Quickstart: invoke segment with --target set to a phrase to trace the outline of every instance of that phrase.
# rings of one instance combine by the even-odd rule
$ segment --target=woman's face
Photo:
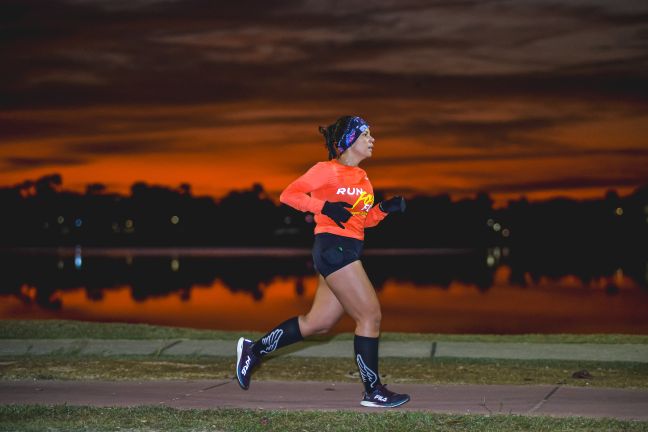
[[[353,151],[363,158],[367,158],[371,157],[374,145],[375,139],[372,137],[369,128],[361,134],[349,149]]]

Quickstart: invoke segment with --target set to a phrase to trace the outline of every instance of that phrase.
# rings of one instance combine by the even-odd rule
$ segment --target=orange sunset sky
[[[624,195],[648,181],[648,3],[628,0],[530,1],[280,1],[225,2],[206,0],[8,0],[0,5],[2,67],[0,85],[0,187],[60,172],[65,189],[83,191],[87,183],[103,182],[110,191],[127,193],[132,183],[139,181],[175,187],[184,182],[192,184],[194,194],[218,196],[259,182],[273,195],[327,154],[316,128],[346,114],[359,114],[369,121],[376,143],[373,158],[363,163],[376,189],[406,195],[447,193],[456,198],[488,191],[499,204],[524,195],[533,200],[556,196],[601,197],[611,188]]]

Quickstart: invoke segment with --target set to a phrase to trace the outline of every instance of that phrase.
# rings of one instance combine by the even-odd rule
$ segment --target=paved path
[[[360,384],[312,382],[253,382],[249,391],[242,391],[234,380],[202,381],[127,381],[113,382],[91,381],[0,381],[0,404],[56,404],[106,406],[128,406],[149,405],[199,409],[216,408],[278,409],[299,410],[345,410],[374,411],[359,405],[361,389]],[[441,413],[465,413],[488,414],[493,413],[533,415],[602,417],[648,421],[648,391],[640,390],[565,387],[557,386],[455,385],[431,385],[395,384],[393,390],[410,393],[412,401],[398,409],[406,411],[427,411]]]
[[[648,344],[561,344],[539,343],[492,343],[470,342],[400,342],[380,341],[380,357],[400,357],[419,358],[442,357],[515,359],[540,359],[573,360],[648,362]],[[235,340],[120,340],[72,339],[0,339],[0,356],[15,355],[41,355],[50,354],[73,355],[189,355],[233,356],[235,352]],[[282,355],[317,357],[348,357],[353,351],[353,341],[309,342],[298,344],[282,351]]]

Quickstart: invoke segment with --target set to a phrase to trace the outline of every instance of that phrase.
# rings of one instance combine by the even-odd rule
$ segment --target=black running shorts
[[[353,262],[360,259],[363,247],[363,241],[356,239],[328,233],[315,234],[315,239],[312,254],[316,270],[325,277]]]

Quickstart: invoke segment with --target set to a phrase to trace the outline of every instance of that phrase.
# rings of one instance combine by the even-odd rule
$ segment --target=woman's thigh
[[[302,334],[309,335],[320,331],[327,330],[339,321],[344,312],[344,308],[338,299],[329,287],[325,279],[319,274],[319,281],[314,300],[310,310],[302,319],[301,325],[302,327]]]
[[[369,320],[380,320],[380,305],[374,288],[367,276],[363,267],[361,261],[357,260],[340,269],[329,275],[326,279],[328,286],[347,313],[357,322]]]

